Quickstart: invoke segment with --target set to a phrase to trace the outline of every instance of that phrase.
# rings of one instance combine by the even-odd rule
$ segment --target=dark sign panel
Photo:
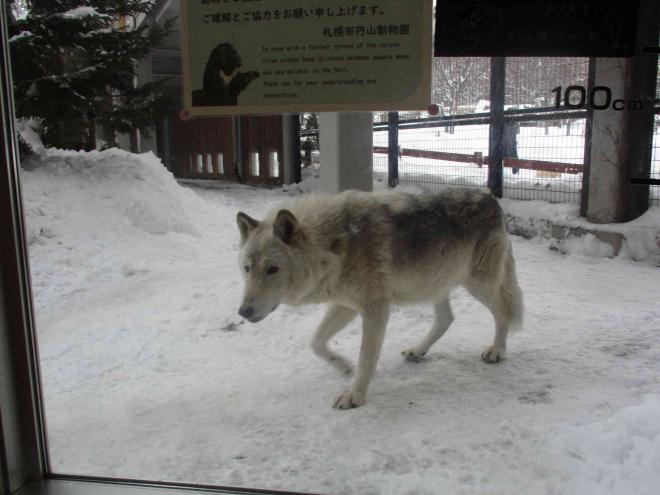
[[[436,0],[435,56],[579,56],[620,57],[632,56],[634,51],[639,0],[613,1],[599,0]]]

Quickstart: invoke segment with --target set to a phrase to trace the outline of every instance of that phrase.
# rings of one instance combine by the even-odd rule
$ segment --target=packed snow
[[[527,309],[524,329],[510,338],[508,359],[497,365],[483,364],[478,353],[492,339],[493,327],[489,312],[460,289],[451,297],[456,321],[421,363],[405,362],[399,352],[423,336],[433,321],[432,309],[418,305],[394,309],[378,370],[365,406],[347,411],[333,410],[332,399],[349,383],[310,352],[311,333],[322,315],[323,307],[282,307],[258,324],[244,323],[237,314],[242,284],[237,264],[238,234],[234,217],[240,209],[258,218],[286,196],[313,189],[314,179],[283,191],[220,183],[207,188],[180,185],[152,154],[136,155],[117,150],[83,153],[41,149],[21,170],[51,461],[54,472],[346,494],[510,494],[655,493],[659,484],[660,438],[660,273],[652,261],[634,262],[625,254],[614,259],[596,249],[564,255],[550,250],[548,240],[511,237]],[[333,340],[334,347],[355,361],[360,338],[359,324],[355,322]],[[540,203],[529,207],[569,218],[573,213]],[[646,229],[659,219],[657,209],[640,221]]]

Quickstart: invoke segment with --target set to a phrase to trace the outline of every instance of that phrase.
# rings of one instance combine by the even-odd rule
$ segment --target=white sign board
[[[374,111],[426,109],[430,101],[432,46],[432,0],[387,0],[348,2],[344,0],[182,0],[181,19],[185,110],[189,116],[278,113],[312,111]]]

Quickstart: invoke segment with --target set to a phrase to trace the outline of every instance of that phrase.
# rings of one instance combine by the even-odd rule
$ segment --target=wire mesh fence
[[[505,90],[502,141],[502,195],[507,198],[580,204],[585,154],[586,109],[557,107],[553,88],[574,86],[586,88],[590,61],[585,58],[546,58],[507,58],[504,83]],[[488,190],[490,139],[494,118],[490,108],[490,73],[489,58],[435,58],[434,63],[433,102],[439,107],[439,116],[433,118],[425,112],[399,112],[398,117],[398,184],[414,185],[427,190],[436,191],[446,187],[471,187]],[[392,183],[388,161],[388,113],[374,113],[374,176],[383,182]],[[651,178],[660,179],[660,115],[656,114],[651,171]],[[652,186],[650,190],[650,204],[659,204],[660,187]],[[309,155],[310,160],[317,175],[319,166],[314,163],[314,155]],[[580,96],[578,90],[571,95]]]
[[[652,156],[650,178],[653,179],[660,180],[660,113],[656,113],[654,117],[654,130],[652,148]],[[649,202],[651,206],[660,206],[660,186],[656,185],[651,185],[649,193]],[[660,84],[659,86],[659,92],[660,90]]]
[[[521,117],[508,120],[504,137],[504,163],[503,196],[515,199],[543,199],[553,202],[579,203],[583,179],[586,118],[558,118],[545,114],[543,120]],[[586,87],[589,63],[587,58],[513,57],[506,59],[505,96],[505,113],[512,114],[522,111],[530,111],[536,108],[562,110],[556,107],[553,89],[557,87],[579,86]]]
[[[583,175],[585,118],[582,114],[561,118],[548,115],[554,102],[552,90],[557,85],[586,85],[588,70],[588,58],[511,58],[506,60],[505,99],[505,120],[503,136],[503,196],[515,199],[541,199],[553,202],[579,203]],[[419,119],[416,123],[402,115],[399,133],[399,183],[419,185],[426,189],[437,190],[451,185],[487,189],[490,115],[490,81],[489,58],[435,58],[433,99],[440,109],[440,119]],[[374,156],[375,171],[381,176],[387,171],[387,159],[382,153],[387,144],[387,133],[376,130],[373,143],[377,152]],[[535,111],[544,111],[542,119]]]
[[[488,166],[484,159],[488,153],[489,133],[488,124],[484,123],[472,125],[450,121],[431,121],[426,122],[402,121],[399,128],[399,184],[417,185],[425,189],[435,191],[447,186],[460,187],[473,187],[487,190]],[[386,149],[388,144],[386,132],[376,130],[374,134],[374,172],[379,176],[386,176],[388,168]]]
[[[503,174],[503,196],[514,199],[542,199],[552,202],[579,203],[583,180],[584,154],[586,118],[573,119],[543,120],[527,120],[508,122],[517,132],[517,146],[505,151]]]

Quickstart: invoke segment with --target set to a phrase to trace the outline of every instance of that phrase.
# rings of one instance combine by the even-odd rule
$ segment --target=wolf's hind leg
[[[422,358],[436,341],[443,336],[454,319],[448,297],[447,297],[440,302],[434,305],[435,315],[435,319],[432,327],[428,334],[415,346],[402,351],[402,355],[407,359],[412,361],[416,361]]]
[[[521,326],[523,315],[523,301],[522,292],[518,284],[515,268],[515,263],[509,247],[503,266],[503,276],[501,280],[484,278],[478,279],[473,277],[465,287],[472,295],[486,306],[491,312],[495,321],[495,335],[493,344],[484,349],[481,355],[482,360],[488,363],[496,363],[505,358],[507,337],[510,329],[516,329]]]
[[[511,319],[504,304],[499,294],[499,288],[491,287],[487,285],[479,283],[474,283],[466,286],[467,290],[478,300],[490,310],[495,322],[495,336],[492,344],[484,349],[481,354],[482,360],[488,363],[496,363],[505,358],[507,337],[511,323]]]
[[[357,311],[344,306],[334,304],[328,307],[324,316],[315,333],[312,343],[312,350],[320,357],[330,364],[342,374],[347,375],[352,372],[352,367],[345,358],[331,351],[328,347],[328,341],[336,334],[340,331],[357,315]]]

